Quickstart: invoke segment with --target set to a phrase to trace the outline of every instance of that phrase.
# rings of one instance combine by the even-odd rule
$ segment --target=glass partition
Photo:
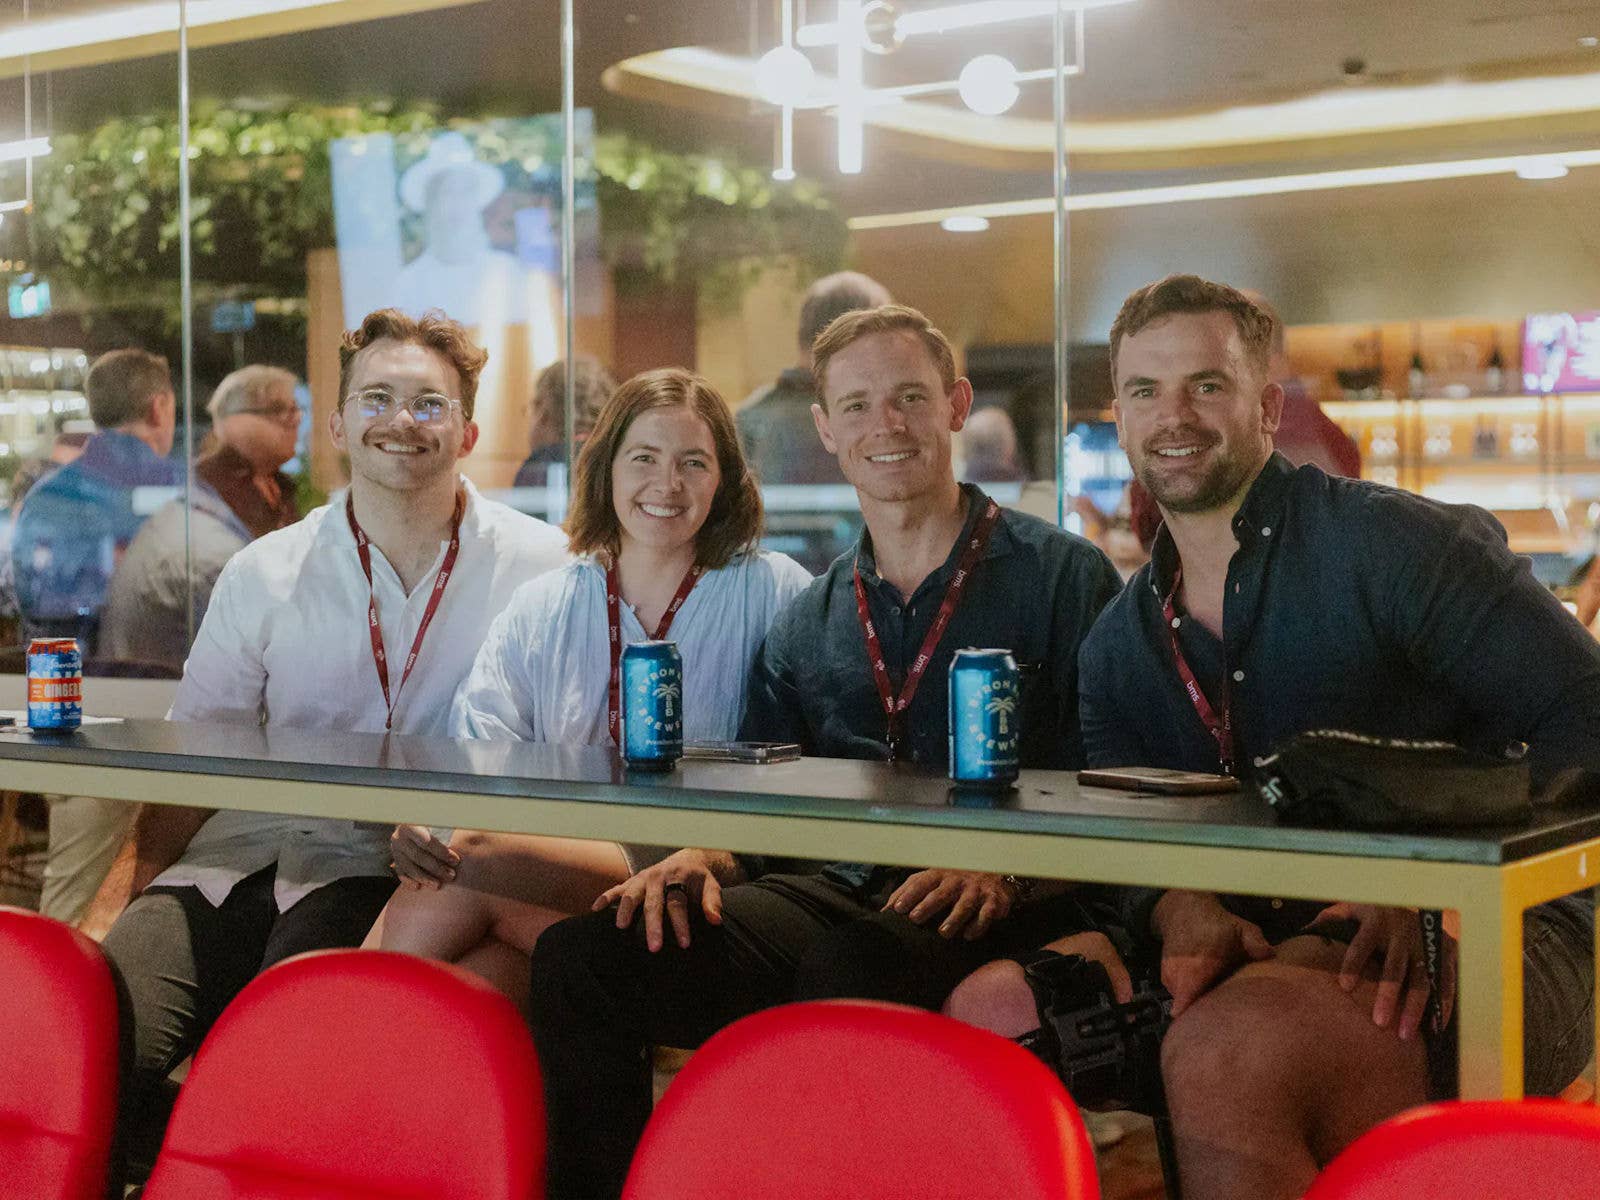
[[[21,647],[31,635],[76,636],[90,672],[162,673],[181,662],[187,639],[181,601],[187,586],[185,562],[180,246],[185,233],[178,207],[179,148],[174,115],[180,86],[177,2],[143,5],[147,27],[167,32],[144,40],[136,58],[103,4],[54,5],[7,0],[0,4],[0,284],[6,294],[0,316],[0,613],[5,649],[0,671],[18,671]],[[163,563],[163,585],[178,593],[178,623],[148,638],[139,626],[139,564]]]
[[[484,437],[465,467],[478,486],[551,520],[563,516],[572,457],[607,383],[667,363],[700,370],[732,404],[767,496],[768,542],[819,570],[856,536],[855,498],[810,428],[802,319],[817,281],[852,270],[927,313],[954,341],[978,406],[958,445],[959,469],[1003,500],[1093,536],[1128,570],[1141,558],[1110,411],[1105,339],[1126,292],[1171,271],[1192,271],[1258,290],[1288,326],[1280,371],[1314,420],[1321,458],[1381,481],[1493,508],[1551,585],[1563,590],[1591,555],[1600,488],[1599,263],[1587,233],[1600,179],[1600,35],[1578,8],[1486,14],[1459,0],[1404,17],[1376,6],[1343,6],[1314,40],[1286,7],[1086,0],[967,4],[946,0],[696,0],[670,5],[451,0],[193,7],[189,72],[180,80],[176,4],[0,0],[0,478],[7,510],[6,645],[20,645],[19,583],[47,622],[77,623],[100,659],[98,612],[132,536],[222,439],[207,405],[240,366],[275,367],[244,402],[286,453],[277,511],[302,512],[345,483],[325,428],[337,392],[337,336],[373,306],[442,307],[472,324],[492,356],[477,415]],[[128,345],[167,357],[177,395],[173,484],[124,488],[125,531],[75,557],[59,533],[17,557],[14,494],[90,440],[85,374],[95,356]],[[191,501],[181,523],[182,602],[156,643],[118,651],[127,661],[177,665],[215,569],[217,521]],[[193,201],[187,224],[179,212],[179,144],[186,133]],[[69,569],[39,585],[16,578],[21,561]],[[571,76],[563,75],[563,13],[571,18]],[[184,374],[192,376],[192,438],[184,426]],[[180,81],[192,98],[187,129],[178,126]],[[192,287],[180,284],[182,246],[192,253]]]
[[[591,339],[579,349],[609,363],[619,379],[656,365],[689,365],[708,378],[732,405],[767,505],[766,543],[819,571],[852,543],[860,527],[856,497],[816,435],[810,418],[809,341],[837,311],[890,297],[921,309],[948,335],[977,391],[976,412],[957,444],[958,471],[1008,502],[1056,519],[1057,435],[1052,237],[1054,6],[962,6],[962,28],[944,28],[932,6],[749,2],[681,4],[670,21],[641,9],[622,37],[611,13],[576,4],[575,89],[577,106],[594,114],[594,156],[580,164],[580,177],[595,177],[604,271],[579,281],[570,300]],[[1008,229],[963,211],[974,203],[1009,204],[1043,197],[1039,214]],[[1011,20],[984,9],[1017,9]]]

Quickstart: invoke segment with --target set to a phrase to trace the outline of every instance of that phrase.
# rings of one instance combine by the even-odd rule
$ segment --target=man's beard
[[[1146,469],[1140,473],[1140,481],[1160,506],[1169,512],[1188,513],[1206,512],[1222,506],[1239,494],[1257,471],[1261,446],[1233,447],[1217,455],[1210,469],[1200,478],[1179,476],[1173,477],[1149,468],[1149,464],[1160,460],[1154,451],[1147,452],[1145,459]]]

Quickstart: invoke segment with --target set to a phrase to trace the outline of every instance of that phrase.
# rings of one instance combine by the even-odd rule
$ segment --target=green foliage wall
[[[434,110],[421,106],[330,107],[289,102],[263,103],[198,104],[193,113],[190,144],[194,272],[197,289],[241,289],[262,294],[302,295],[306,252],[334,243],[329,143],[336,138],[387,132],[418,152],[431,133],[454,125],[476,141],[478,154],[489,162],[514,165],[529,187],[559,193],[561,147],[531,131],[518,137],[515,122],[442,121]],[[765,171],[716,156],[667,152],[625,134],[601,134],[579,184],[598,201],[602,255],[624,281],[691,284],[710,307],[732,305],[762,265],[793,263],[806,277],[838,268],[844,257],[846,226],[827,196],[806,180],[777,186]],[[51,155],[39,163],[29,256],[35,265],[96,306],[158,303],[176,313],[179,230],[178,180],[179,130],[173,114],[116,118],[87,133],[57,135]]]

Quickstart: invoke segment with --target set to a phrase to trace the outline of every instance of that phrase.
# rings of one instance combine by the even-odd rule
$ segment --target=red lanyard
[[[372,574],[370,540],[355,518],[352,497],[347,494],[347,518],[357,546],[358,554],[369,588],[368,618],[372,652],[377,674],[386,704],[386,731],[392,728],[394,706],[417,660],[427,632],[451,576],[460,548],[460,530],[466,502],[465,492],[458,490],[452,519],[451,535],[447,550],[434,582],[431,593],[404,667],[398,688],[391,697],[387,664]]]
[[[854,571],[854,584],[859,622],[863,630],[875,685],[887,718],[887,740],[890,762],[899,756],[900,715],[911,703],[932,656],[955,612],[966,583],[979,556],[986,545],[1000,514],[999,506],[991,499],[975,526],[956,568],[938,612],[923,641],[917,657],[907,672],[899,696],[894,694],[879,637],[871,619],[858,561]]]
[[[1172,589],[1163,602],[1163,615],[1171,643],[1175,665],[1181,681],[1198,716],[1218,745],[1219,760],[1224,774],[1235,775],[1235,741],[1227,682],[1225,677],[1222,684],[1223,707],[1220,719],[1202,690],[1195,675],[1182,651],[1178,634],[1178,619],[1175,607],[1175,598],[1181,586],[1182,574],[1180,566],[1175,573]]]
[[[608,729],[614,743],[620,745],[621,686],[620,681],[621,640],[620,619],[620,588],[614,563],[606,569],[607,612],[609,632],[610,672],[608,688]],[[704,571],[703,566],[696,564],[686,573],[651,637],[655,641],[663,640],[669,631],[673,620]]]

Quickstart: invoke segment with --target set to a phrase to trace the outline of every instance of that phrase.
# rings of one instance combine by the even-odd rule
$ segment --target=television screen
[[[1600,392],[1600,312],[1530,314],[1525,320],[1522,366],[1525,390],[1534,393]]]
[[[563,132],[559,113],[459,125],[432,133],[367,135],[335,140],[330,147],[335,221],[345,325],[354,328],[369,311],[393,305],[415,316],[434,309],[479,329],[527,325],[545,360],[553,357],[560,312],[560,220]],[[593,253],[594,185],[586,180],[579,189],[580,254]],[[585,110],[577,115],[578,158],[590,157],[592,116]]]

